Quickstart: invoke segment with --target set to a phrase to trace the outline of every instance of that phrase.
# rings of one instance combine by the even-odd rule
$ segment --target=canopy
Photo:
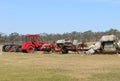
[[[117,40],[117,37],[114,35],[105,35],[101,37],[100,42],[113,41]]]

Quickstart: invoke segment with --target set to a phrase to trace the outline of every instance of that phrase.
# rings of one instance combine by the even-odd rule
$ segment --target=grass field
[[[36,52],[32,54],[22,53],[2,53],[2,55],[0,55],[0,81],[120,81],[120,56],[116,55],[91,55],[73,54],[43,54],[39,52]]]

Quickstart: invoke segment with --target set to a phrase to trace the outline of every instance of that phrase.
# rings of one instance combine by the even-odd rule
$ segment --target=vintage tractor
[[[103,36],[102,36],[100,40],[96,43],[95,44],[90,46],[88,51],[84,52],[87,54],[113,54],[120,53],[120,42],[119,42],[117,37],[114,35],[105,35]]]
[[[84,51],[88,50],[88,47],[86,42],[84,41],[80,43],[78,43],[78,40],[73,40],[73,43],[72,41],[63,39],[64,40],[59,40],[55,43],[57,44],[60,49],[61,47],[61,50],[62,54],[66,54],[70,51],[78,53],[80,52],[84,52]]]
[[[25,39],[25,41],[20,45],[21,44],[17,44],[11,43],[13,44],[7,44],[3,45],[2,50],[5,52],[20,52],[23,51],[21,52],[33,53],[35,51],[45,51],[49,52],[54,50],[55,51],[59,50],[57,51],[61,50],[55,43],[49,42],[41,42],[39,41],[40,37],[39,34],[26,34],[28,35],[24,35]]]
[[[73,42],[66,40],[68,41],[64,40],[58,40],[56,43],[61,49],[62,54],[67,54],[71,49],[71,51],[76,50],[76,46],[71,43]]]

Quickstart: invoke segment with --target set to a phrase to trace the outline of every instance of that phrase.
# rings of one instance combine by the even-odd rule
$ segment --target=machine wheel
[[[10,52],[12,48],[11,46],[6,46],[5,49],[6,52]]]
[[[6,49],[6,45],[5,44],[2,48],[2,51],[5,52],[6,52],[5,47]]]
[[[16,52],[22,52],[21,46],[19,46],[18,48],[17,46]]]
[[[5,47],[5,51],[8,52],[16,52],[16,46],[9,46],[9,45]]]
[[[67,54],[68,52],[69,51],[65,48],[62,49],[62,54]]]
[[[34,47],[30,46],[28,46],[26,52],[29,53],[33,53],[34,51]]]

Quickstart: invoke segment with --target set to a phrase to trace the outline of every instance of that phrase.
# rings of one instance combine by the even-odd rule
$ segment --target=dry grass
[[[0,81],[109,81],[119,81],[120,79],[120,57],[117,55],[93,55],[89,56],[80,54],[43,54],[40,52],[36,52],[32,54],[20,53],[2,53],[4,54],[0,56],[0,64],[1,62],[0,69]]]

